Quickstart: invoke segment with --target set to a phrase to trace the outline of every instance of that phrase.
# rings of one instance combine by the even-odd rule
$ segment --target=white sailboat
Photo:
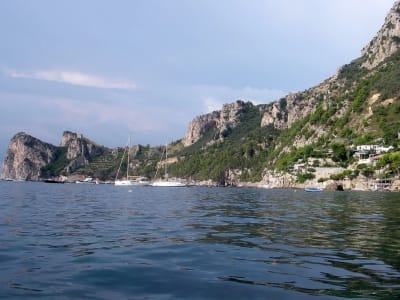
[[[117,173],[114,184],[117,186],[123,186],[142,185],[148,185],[149,183],[145,177],[135,176],[129,176],[130,160],[131,136],[130,138],[129,136],[128,144],[124,151]],[[127,163],[126,174],[126,178],[124,179],[119,180],[118,177],[121,168],[125,155],[126,152],[127,154]]]
[[[165,154],[164,173],[164,179],[160,179],[153,182],[152,183],[151,185],[155,187],[182,187],[186,186],[186,184],[182,182],[175,180],[170,180],[168,176],[167,166],[168,162],[168,148],[166,144],[165,149]],[[158,169],[157,170],[155,178],[156,176],[157,178]],[[163,154],[161,157],[161,161],[162,159],[162,158]]]

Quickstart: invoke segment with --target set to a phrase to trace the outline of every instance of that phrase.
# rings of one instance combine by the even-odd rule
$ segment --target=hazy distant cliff
[[[61,175],[69,175],[81,167],[87,165],[89,161],[107,151],[106,148],[95,143],[79,134],[66,131],[62,135],[61,143],[59,147],[46,143],[23,132],[16,134],[10,141],[4,162],[1,178],[21,180],[40,180],[41,177],[49,177]]]
[[[224,104],[221,110],[217,111],[207,114],[199,116],[193,119],[190,123],[183,141],[184,146],[189,146],[197,142],[201,138],[203,134],[211,130],[215,131],[219,138],[223,138],[224,131],[234,129],[239,121],[240,114],[247,105],[252,105],[239,100],[235,102],[228,104]]]
[[[21,180],[38,180],[40,176],[41,168],[50,163],[55,159],[55,155],[56,147],[47,143],[41,141],[23,132],[20,132],[14,136],[11,140],[7,150],[6,157],[3,164],[3,168],[1,176],[3,178],[7,178]]]

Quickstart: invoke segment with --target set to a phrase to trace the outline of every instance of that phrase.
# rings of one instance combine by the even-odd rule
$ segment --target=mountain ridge
[[[185,135],[182,140],[169,145],[169,154],[175,158],[169,162],[169,171],[171,175],[199,181],[211,180],[221,185],[237,185],[243,182],[251,182],[270,187],[285,187],[306,182],[312,184],[323,183],[336,178],[355,178],[368,179],[381,173],[386,176],[396,177],[396,156],[388,156],[384,160],[359,167],[359,161],[356,157],[356,145],[379,143],[384,148],[399,149],[400,125],[400,87],[398,83],[400,79],[400,1],[396,1],[388,14],[382,27],[374,38],[362,51],[360,57],[339,68],[337,73],[315,86],[303,91],[287,95],[276,101],[266,104],[257,105],[239,100],[228,104],[224,104],[221,110],[195,117],[189,124]],[[41,176],[81,172],[86,175],[100,174],[109,180],[113,174],[111,168],[94,171],[84,167],[98,157],[105,156],[109,162],[114,150],[98,146],[93,142],[87,148],[87,143],[74,133],[65,133],[66,138],[57,149],[59,159],[52,159],[45,166],[41,163]],[[137,145],[133,158],[137,174],[151,177],[157,164],[159,147],[145,147]],[[53,172],[42,173],[46,169]],[[59,167],[54,168],[57,160]],[[118,152],[113,158],[118,159]],[[90,154],[85,159],[85,153]]]

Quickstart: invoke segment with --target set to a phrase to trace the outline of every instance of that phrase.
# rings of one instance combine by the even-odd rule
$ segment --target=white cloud
[[[24,71],[20,71],[9,69],[5,69],[4,72],[8,77],[17,78],[23,78],[41,80],[60,82],[63,83],[80,86],[100,88],[107,89],[120,89],[127,90],[134,89],[137,87],[135,83],[128,81],[120,81],[107,79],[99,76],[77,72],[70,71],[48,70],[29,71],[29,72]]]

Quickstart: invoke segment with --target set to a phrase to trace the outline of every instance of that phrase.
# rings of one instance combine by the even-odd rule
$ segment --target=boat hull
[[[322,189],[316,189],[306,188],[305,191],[308,192],[322,192]]]
[[[157,182],[153,182],[151,185],[155,187],[183,187],[187,185],[181,182],[173,181],[155,181]]]
[[[126,180],[118,180],[113,183],[117,186],[142,186],[149,185],[149,183],[147,182],[141,182]]]

